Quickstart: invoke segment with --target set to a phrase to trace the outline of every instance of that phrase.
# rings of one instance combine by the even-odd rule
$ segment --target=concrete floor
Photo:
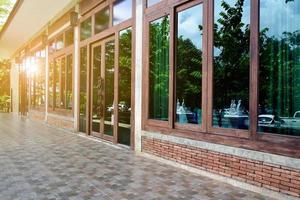
[[[155,199],[172,200],[170,199],[205,200],[210,199],[214,200],[271,199],[255,193],[240,189],[227,184],[204,177],[151,160],[135,155],[132,151],[81,137],[74,134],[54,129],[47,126],[7,114],[0,114],[0,200],[24,199],[84,199],[107,200],[114,199],[118,200],[123,199],[133,200],[138,199],[146,200]]]

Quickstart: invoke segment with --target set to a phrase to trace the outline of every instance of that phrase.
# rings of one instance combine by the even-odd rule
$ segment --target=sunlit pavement
[[[222,199],[235,200],[246,199],[271,199],[254,193],[220,182],[160,163],[156,161],[137,156],[132,151],[81,137],[74,134],[52,128],[43,124],[34,122],[7,114],[0,114],[0,200],[23,199],[85,199],[93,199],[97,200],[106,199],[127,200],[140,199],[146,200],[155,199],[184,199],[191,200]]]

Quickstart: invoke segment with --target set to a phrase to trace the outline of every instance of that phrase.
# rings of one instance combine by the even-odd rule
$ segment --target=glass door
[[[91,91],[90,110],[91,108],[90,117],[91,135],[112,141],[113,140],[114,132],[114,87],[115,65],[115,42],[113,37],[100,41],[92,46],[91,81],[90,80],[91,87]]]

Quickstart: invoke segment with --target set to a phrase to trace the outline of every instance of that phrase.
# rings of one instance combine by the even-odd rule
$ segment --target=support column
[[[75,132],[78,132],[79,130],[79,105],[80,107],[79,100],[79,91],[80,65],[80,53],[79,48],[80,37],[79,28],[79,24],[76,24],[78,25],[74,27],[74,57],[73,55],[74,62],[74,73],[73,78],[74,82],[73,89],[74,96],[73,103],[74,109],[73,107],[74,113],[74,128]],[[75,7],[75,11],[79,13],[79,5],[78,3]]]
[[[135,42],[136,43],[135,50],[135,57],[136,55],[135,62],[135,111],[134,116],[135,114],[134,120],[135,118],[135,151],[140,152],[141,150],[141,143],[142,121],[142,52],[143,44],[142,46],[143,40],[143,1],[141,0],[136,0],[136,17]]]

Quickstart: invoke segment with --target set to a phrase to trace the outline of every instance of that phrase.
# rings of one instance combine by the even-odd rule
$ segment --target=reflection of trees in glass
[[[271,28],[277,28],[275,27],[271,27],[271,23],[269,27],[261,27],[260,38],[260,73],[259,98],[260,108],[258,112],[278,115],[282,117],[289,117],[293,116],[294,112],[300,110],[300,31],[277,33],[281,36],[269,36],[268,33]],[[292,22],[286,22],[293,26],[299,29],[299,25],[295,24]],[[293,0],[286,0],[287,4]],[[264,21],[269,19],[260,19]]]
[[[120,75],[119,84],[119,103],[124,105],[127,108],[123,111],[128,111],[128,110],[131,106],[131,42],[132,32],[131,28],[126,30],[125,30],[120,33],[119,44],[119,77]],[[120,116],[120,122],[130,123],[130,113],[129,111],[129,116]]]
[[[101,105],[101,102],[103,99],[102,89],[103,85],[101,75],[101,45],[94,47],[93,52],[93,119],[99,119],[100,117],[103,113],[103,108],[102,110],[103,105]]]
[[[215,19],[214,32],[214,46],[215,50],[214,57],[214,95],[213,100],[214,109],[223,109],[229,107],[231,100],[237,100],[241,99],[243,101],[243,105],[248,109],[249,89],[249,59],[250,29],[249,24],[244,24],[243,19],[244,0],[236,0],[235,5],[231,7],[225,0],[222,0],[221,7],[222,5],[224,11],[219,13],[219,18]]]
[[[99,11],[99,12],[95,14],[95,33],[98,33],[108,28],[109,24],[109,15],[110,15],[109,11],[109,7],[108,7],[104,8],[105,9]]]
[[[169,89],[169,48],[170,30],[169,15],[150,23],[150,50],[149,61],[150,59],[149,67],[150,71],[149,78],[149,91],[149,117],[153,119],[168,120],[168,111]]]
[[[6,104],[10,101],[10,70],[11,64],[9,60],[4,60],[0,61],[0,107]]]
[[[202,51],[196,47],[190,39],[184,39],[180,36],[177,41],[177,53],[176,78],[176,88],[177,98],[181,101],[184,99],[186,105],[193,108],[197,107],[201,109],[201,96],[199,99],[199,94],[201,94],[202,89],[201,85],[202,75],[201,69],[202,63]]]
[[[72,55],[68,55],[67,58],[67,66],[66,70],[67,75],[66,92],[66,103],[67,109],[72,109],[73,104],[72,101],[73,97],[72,90],[73,92],[72,88],[73,78],[72,79],[73,71],[73,57]]]
[[[115,50],[115,45],[114,41],[110,41],[105,44],[105,110],[105,119],[107,120],[111,120],[111,114],[113,114],[109,111],[107,110],[112,107],[113,107],[114,97],[114,64],[115,58],[114,60]]]
[[[86,95],[87,87],[86,83],[87,77],[87,49],[88,48],[84,47],[80,49],[80,114],[85,116],[86,114]]]

